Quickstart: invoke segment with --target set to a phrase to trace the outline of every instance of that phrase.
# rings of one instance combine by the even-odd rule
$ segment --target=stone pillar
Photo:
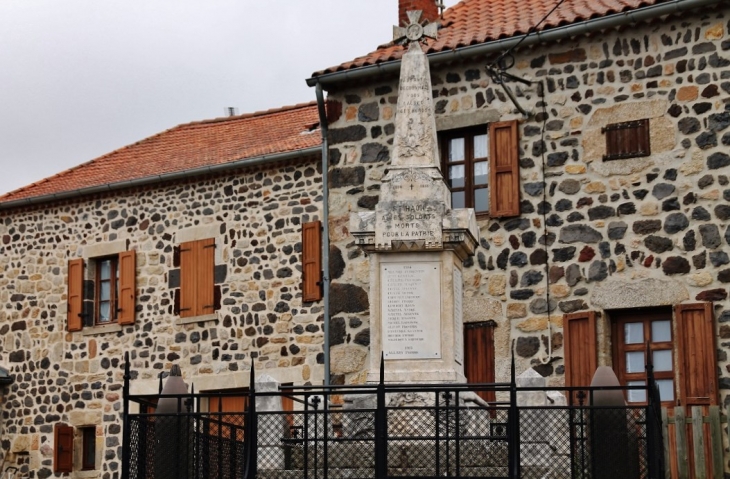
[[[282,440],[289,437],[288,425],[286,416],[282,414],[283,410],[281,396],[256,396],[256,410],[258,417],[258,466],[259,470],[270,469],[284,469],[286,462],[286,446]],[[255,382],[255,389],[257,393],[278,392],[280,383],[270,376],[263,373]],[[281,414],[259,414],[267,412],[275,412]]]

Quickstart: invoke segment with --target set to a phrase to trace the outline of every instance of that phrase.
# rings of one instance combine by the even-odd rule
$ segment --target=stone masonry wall
[[[599,319],[599,364],[611,365],[609,316],[611,308],[672,305],[685,301],[713,301],[718,339],[718,369],[723,404],[730,402],[730,310],[727,299],[730,276],[730,154],[730,10],[726,7],[573,40],[516,51],[513,74],[543,82],[546,87],[544,107],[537,87],[510,83],[521,105],[534,113],[520,123],[521,216],[507,219],[480,218],[481,245],[464,272],[464,321],[496,321],[497,381],[508,379],[512,339],[520,371],[533,366],[554,385],[563,384],[562,314],[583,310],[608,311]],[[396,77],[361,86],[344,87],[330,93],[329,101],[341,104],[342,115],[331,123],[330,212],[332,266],[332,372],[338,382],[364,382],[369,340],[369,259],[356,248],[347,228],[350,211],[372,210],[379,199],[379,182],[390,162],[398,84]],[[500,86],[491,83],[484,70],[486,59],[481,58],[469,64],[432,66],[433,97],[438,126],[468,126],[521,117]],[[651,157],[602,162],[606,142],[599,129],[608,123],[650,118]]]
[[[123,354],[131,353],[132,393],[157,393],[158,374],[179,363],[187,384],[194,383],[196,391],[247,386],[252,359],[260,373],[267,373],[280,381],[298,384],[321,382],[323,375],[322,304],[301,302],[301,223],[321,219],[321,175],[318,158],[135,191],[128,191],[102,197],[2,213],[0,233],[0,362],[9,368],[16,382],[4,392],[2,406],[2,450],[12,452],[7,461],[23,463],[29,478],[53,476],[53,426],[57,421],[76,426],[97,426],[98,471],[74,473],[71,477],[119,478],[121,463]],[[114,332],[96,332],[88,327],[78,333],[66,333],[67,285],[67,261],[104,244],[126,240],[137,256],[136,323]],[[177,235],[197,229],[212,231],[216,241],[216,265],[222,288],[222,306],[215,320],[180,325],[172,312],[172,290],[169,286]]]

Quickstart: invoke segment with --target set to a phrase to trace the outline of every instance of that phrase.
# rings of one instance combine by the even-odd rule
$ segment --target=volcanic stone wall
[[[514,81],[509,83],[522,107],[533,112],[520,122],[521,215],[515,218],[478,220],[482,237],[476,256],[467,262],[464,274],[464,318],[466,322],[492,320],[498,324],[495,333],[498,381],[508,379],[510,353],[517,353],[519,371],[533,366],[554,385],[564,384],[562,314],[585,310],[604,311],[599,322],[599,364],[611,364],[609,316],[612,308],[671,305],[686,301],[713,301],[718,337],[718,366],[722,398],[727,404],[730,376],[727,352],[730,347],[730,309],[727,298],[730,275],[730,154],[730,39],[730,11],[726,7],[577,39],[515,51],[511,74],[541,82],[545,87],[544,102],[537,84],[527,87]],[[392,149],[398,84],[396,77],[366,86],[343,87],[329,96],[333,111],[343,112],[330,126],[330,225],[332,268],[332,371],[338,382],[364,382],[369,340],[369,262],[347,231],[350,211],[372,210],[379,199],[380,180],[388,166]],[[505,91],[485,74],[486,58],[472,63],[432,67],[434,104],[439,130],[521,118]],[[607,142],[600,129],[610,123],[649,118],[652,156],[603,162]]]
[[[2,400],[2,450],[9,451],[8,464],[20,463],[31,478],[52,476],[54,423],[60,422],[74,426],[97,426],[97,471],[77,472],[73,477],[119,477],[121,462],[123,355],[131,354],[132,393],[157,393],[158,374],[179,363],[188,386],[193,382],[197,391],[247,386],[252,360],[257,371],[294,384],[321,382],[323,375],[322,304],[301,302],[301,223],[321,219],[321,173],[318,158],[167,185],[16,211],[3,211],[0,227],[0,362],[8,367],[16,382],[6,390]],[[134,326],[85,328],[82,332],[66,333],[67,287],[67,261],[121,241],[136,251],[137,297]],[[213,320],[183,324],[173,312],[173,247],[189,232],[208,233],[216,240],[217,281],[222,285],[222,306]]]

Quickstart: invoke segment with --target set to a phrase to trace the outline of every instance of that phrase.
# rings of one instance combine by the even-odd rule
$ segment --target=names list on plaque
[[[381,307],[383,352],[385,359],[441,359],[440,328],[441,304],[440,285],[440,264],[436,262],[416,262],[412,263],[381,263]]]

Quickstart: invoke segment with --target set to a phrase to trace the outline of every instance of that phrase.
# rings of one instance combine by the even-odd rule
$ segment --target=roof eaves
[[[591,33],[612,27],[643,22],[664,16],[723,3],[728,0],[669,0],[650,4],[641,2],[639,7],[614,13],[592,17],[576,22],[565,23],[528,34],[506,36],[495,40],[429,53],[427,55],[431,64],[449,61],[463,60],[508,49],[520,42],[522,46],[551,42],[577,35]],[[397,59],[385,62],[347,68],[341,64],[333,71],[325,70],[313,73],[306,81],[311,88],[319,83],[325,88],[346,81],[362,80],[374,76],[398,73],[401,60]],[[368,57],[370,55],[350,61],[351,65]]]
[[[211,165],[130,180],[122,181],[33,197],[24,198],[2,202],[0,196],[0,211],[58,201],[71,199],[88,195],[103,193],[129,188],[143,186],[216,173],[241,168],[251,167],[265,163],[272,163],[307,157],[321,153],[321,144],[313,147],[272,154],[267,154],[254,157],[241,159],[221,164]]]

